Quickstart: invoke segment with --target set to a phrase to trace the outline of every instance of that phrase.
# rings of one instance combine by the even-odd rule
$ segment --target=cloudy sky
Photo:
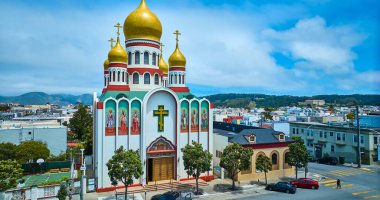
[[[163,27],[163,34],[161,41],[165,44],[164,57],[168,58],[173,50],[175,43],[174,30],[179,29],[182,33],[180,40],[180,47],[187,59],[187,82],[193,93],[200,95],[231,92],[303,95],[330,94],[380,94],[380,24],[380,1],[366,0],[305,0],[301,1],[287,0],[243,0],[237,1],[225,0],[147,0],[148,6],[161,20]],[[16,95],[32,91],[40,91],[52,94],[57,93],[82,94],[102,90],[103,64],[109,50],[108,38],[115,37],[114,23],[123,23],[128,14],[138,6],[140,0],[43,0],[35,1],[1,0],[0,8],[0,95]]]

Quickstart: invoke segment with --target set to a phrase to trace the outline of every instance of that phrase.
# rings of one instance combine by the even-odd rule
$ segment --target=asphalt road
[[[290,194],[275,192],[270,192],[267,194],[256,196],[249,196],[241,198],[235,198],[242,200],[258,199],[259,200],[299,200],[339,200],[362,199],[380,199],[380,168],[366,168],[362,169],[340,166],[332,166],[313,163],[309,163],[309,176],[315,179],[327,178],[320,181],[320,186],[319,190],[302,189],[298,187],[296,194]],[[342,189],[336,189],[336,181],[339,177],[341,180]]]

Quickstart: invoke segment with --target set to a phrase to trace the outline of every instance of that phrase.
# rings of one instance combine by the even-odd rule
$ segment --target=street
[[[289,194],[277,192],[268,192],[267,194],[241,197],[237,198],[230,198],[232,199],[249,200],[247,199],[272,200],[280,199],[303,200],[338,200],[345,199],[343,200],[352,199],[380,199],[380,168],[364,168],[360,169],[356,168],[341,166],[333,166],[313,163],[309,163],[309,167],[310,177],[317,179],[326,178],[325,180],[321,180],[319,190],[302,189],[298,187],[296,194]],[[342,189],[336,189],[336,180],[340,178]]]

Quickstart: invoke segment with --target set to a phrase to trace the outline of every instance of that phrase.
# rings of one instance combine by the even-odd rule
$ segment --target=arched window
[[[130,51],[128,54],[128,65],[131,65],[132,61],[132,54]]]
[[[120,81],[120,71],[118,71],[117,80],[119,83]]]
[[[145,73],[144,76],[144,84],[150,84],[150,74],[149,73]]]
[[[277,165],[278,163],[278,157],[277,153],[273,153],[271,158],[272,162],[272,165]]]
[[[112,74],[113,78],[113,82],[115,82],[115,79],[116,75],[115,77],[116,74],[114,70]]]
[[[182,80],[182,75],[179,75],[179,84],[181,84]]]
[[[140,64],[140,53],[141,52],[137,51],[135,53],[135,64]]]
[[[148,65],[149,63],[149,53],[148,52],[144,52],[144,64]]]
[[[185,75],[183,75],[182,78],[182,83],[185,84]]]
[[[139,84],[139,75],[137,72],[133,74],[133,84]]]
[[[122,72],[122,82],[125,82],[125,72]]]
[[[156,66],[156,54],[155,51],[152,55],[152,65]]]
[[[284,160],[285,164],[288,164],[289,162],[289,152],[286,152],[284,158],[285,156]]]
[[[104,79],[104,86],[106,86],[107,80],[106,76]]]
[[[155,84],[155,85],[159,85],[159,78],[158,74],[155,74],[154,78]]]
[[[175,74],[174,77],[174,84],[177,84],[177,74]]]
[[[128,85],[129,81],[129,76],[127,72],[125,72],[126,82]]]
[[[173,84],[173,75],[170,75],[170,83],[168,84]]]

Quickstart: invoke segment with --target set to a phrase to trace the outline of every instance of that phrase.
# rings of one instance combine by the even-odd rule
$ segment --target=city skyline
[[[379,16],[379,2],[363,1],[345,1],[344,5],[331,1],[300,1],[296,2],[272,1],[268,3],[249,1],[230,2],[226,1],[183,1],[179,2],[147,0],[148,7],[161,19],[163,27],[164,58],[168,59],[175,46],[174,30],[181,30],[180,47],[187,60],[188,85],[196,95],[233,92],[302,95],[331,94],[380,94],[380,73],[378,57],[379,27],[376,20]],[[117,22],[122,23],[130,12],[135,9],[139,0],[131,1],[40,1],[36,2],[24,1],[4,1],[0,3],[0,10],[1,22],[0,41],[3,47],[0,51],[1,81],[2,96],[18,95],[26,92],[39,91],[51,94],[60,93],[78,94],[96,92],[102,87],[103,64],[109,50],[108,38],[117,36],[113,27]]]

